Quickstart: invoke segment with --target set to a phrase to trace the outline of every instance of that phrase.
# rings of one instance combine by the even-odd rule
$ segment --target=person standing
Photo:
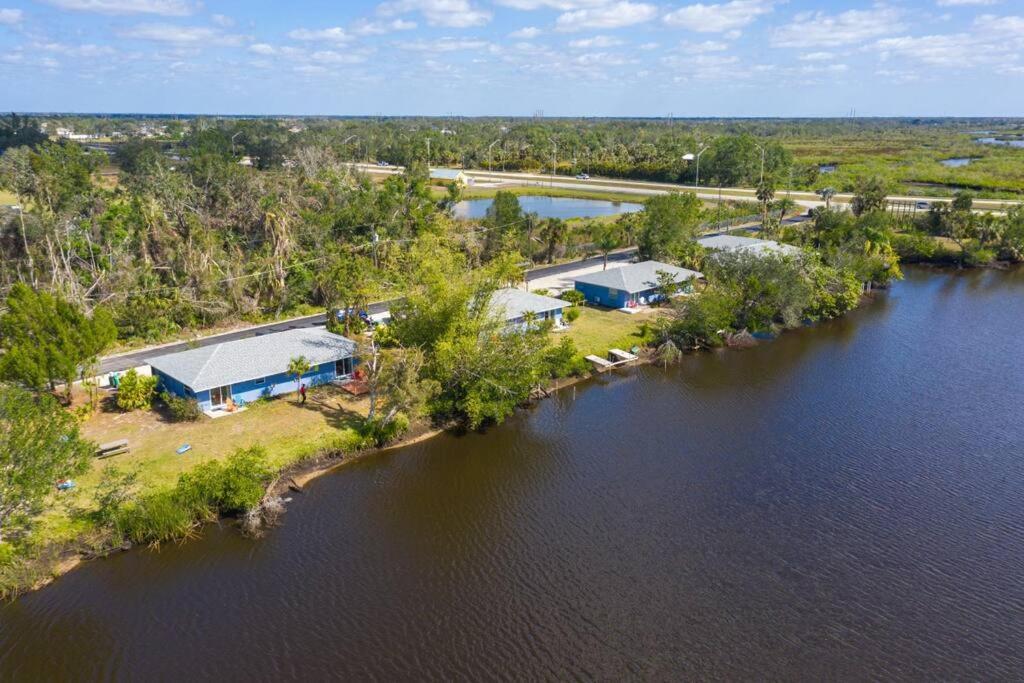
[[[299,391],[301,399],[301,404],[305,404],[307,396],[307,392],[305,384],[300,384],[300,388]]]

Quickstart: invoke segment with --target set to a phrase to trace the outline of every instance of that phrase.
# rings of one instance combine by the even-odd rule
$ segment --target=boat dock
[[[603,372],[624,365],[634,362],[639,358],[635,354],[615,348],[609,350],[607,359],[596,355],[589,355],[585,357],[587,361],[593,364],[597,372]]]

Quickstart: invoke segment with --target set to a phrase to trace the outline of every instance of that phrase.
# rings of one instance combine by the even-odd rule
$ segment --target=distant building
[[[694,281],[704,276],[699,272],[656,261],[643,262],[582,275],[574,278],[576,290],[582,293],[588,302],[616,309],[632,308],[658,301],[662,298],[659,288],[660,275],[665,272],[671,275],[674,283],[678,285],[680,293],[686,293],[692,291]]]
[[[160,388],[176,396],[196,399],[204,411],[223,410],[230,402],[239,407],[263,397],[270,397],[298,391],[299,387],[294,377],[286,374],[290,359],[302,356],[310,363],[310,369],[301,380],[307,387],[319,385],[350,377],[354,366],[355,342],[320,327],[291,330],[216,344],[147,359]]]
[[[726,235],[716,235],[699,239],[698,244],[711,251],[726,252],[744,252],[758,254],[775,253],[785,255],[798,255],[802,251],[797,247],[772,241],[740,236]]]
[[[464,171],[458,169],[432,168],[430,171],[430,178],[433,180],[448,182],[453,182],[459,185],[464,185],[471,184],[471,179],[466,175]]]
[[[525,327],[527,320],[527,315],[532,314],[535,321],[540,322],[551,320],[556,327],[561,327],[563,323],[563,310],[566,305],[565,301],[551,297],[529,292],[516,288],[504,288],[494,292],[489,304],[491,312],[499,316],[512,327]]]

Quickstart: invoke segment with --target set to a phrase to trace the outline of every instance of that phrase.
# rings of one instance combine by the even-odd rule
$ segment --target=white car
[[[590,178],[589,174],[583,173],[576,175],[576,180],[589,180]]]

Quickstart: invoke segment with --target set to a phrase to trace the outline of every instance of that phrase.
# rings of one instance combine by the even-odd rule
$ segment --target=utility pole
[[[488,149],[488,169],[493,172],[493,160],[492,153],[493,147],[501,141],[500,137],[499,139],[492,142]]]
[[[428,174],[430,167],[430,146],[431,142],[429,138],[427,138],[426,143],[427,150],[426,163],[428,170]]]
[[[755,144],[761,152],[760,180],[759,184],[763,185],[764,181],[764,172],[765,160],[766,148],[756,143]]]

